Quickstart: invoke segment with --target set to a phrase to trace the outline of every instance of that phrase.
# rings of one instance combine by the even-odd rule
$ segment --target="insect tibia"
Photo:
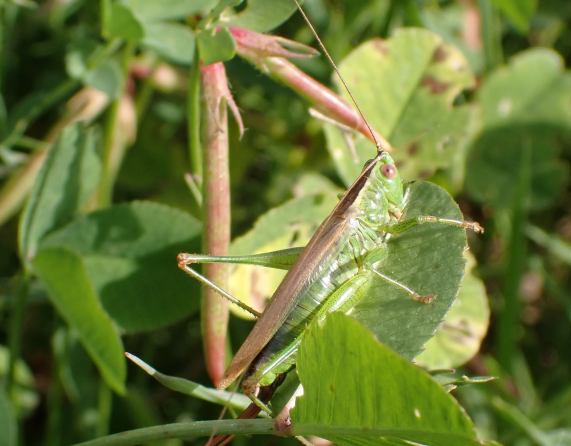
[[[254,317],[259,318],[261,313],[246,304],[213,282],[205,276],[199,273],[190,267],[186,257],[191,255],[183,253],[177,256],[178,263],[178,267],[190,276],[194,278],[206,286],[214,290],[221,296],[254,316]]]

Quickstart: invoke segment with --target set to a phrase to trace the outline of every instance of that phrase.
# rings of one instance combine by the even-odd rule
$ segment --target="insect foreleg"
[[[440,224],[468,229],[478,233],[483,233],[484,231],[483,227],[478,222],[469,222],[433,216],[418,216],[412,218],[400,221],[391,225],[387,225],[384,229],[387,233],[397,234],[405,232],[415,226],[422,224]]]
[[[185,262],[184,254],[179,254],[178,259],[178,265],[180,269],[203,284],[211,288],[227,300],[253,315],[254,317],[258,318],[262,314],[250,307],[244,303],[239,299],[232,295],[222,288],[213,282],[203,275],[199,273],[190,267],[188,263]]]

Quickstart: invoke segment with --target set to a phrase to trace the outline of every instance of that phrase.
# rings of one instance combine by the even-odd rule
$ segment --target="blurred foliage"
[[[83,441],[114,432],[177,421],[216,419],[220,407],[188,396],[198,388],[198,398],[218,400],[192,383],[208,383],[203,360],[199,315],[199,286],[176,269],[175,253],[200,251],[201,210],[183,174],[194,172],[194,186],[200,183],[188,145],[190,76],[198,61],[225,61],[230,86],[247,130],[241,139],[235,123],[230,128],[233,254],[247,254],[303,245],[371,155],[371,145],[342,127],[310,118],[305,100],[237,57],[232,25],[275,34],[315,46],[314,38],[291,0],[248,0],[101,0],[0,1],[0,397],[0,444],[58,445]],[[358,323],[340,316],[311,328],[300,357],[300,379],[310,391],[293,416],[301,431],[312,423],[352,420],[355,438],[321,430],[341,444],[382,444],[358,431],[365,426],[391,426],[384,411],[404,412],[399,396],[418,385],[427,391],[415,404],[420,413],[445,412],[457,421],[447,431],[438,418],[405,417],[411,431],[437,426],[442,437],[398,437],[436,444],[474,444],[472,423],[444,390],[459,386],[454,394],[468,413],[480,438],[510,445],[571,445],[571,300],[571,196],[568,189],[571,142],[571,3],[566,0],[305,0],[304,7],[373,126],[394,146],[394,156],[405,180],[427,179],[445,188],[458,201],[466,219],[479,221],[487,230],[483,237],[468,236],[472,254],[458,300],[442,302],[421,339],[420,316],[404,301],[377,314],[374,300],[361,303],[355,315],[390,347],[410,358],[431,337],[417,361],[428,369],[461,367],[443,388],[379,343]],[[420,230],[403,240],[393,264],[397,274],[424,272],[420,282],[435,288],[444,270],[459,278],[463,266]],[[284,274],[234,266],[230,290],[261,305]],[[382,392],[382,406],[367,398],[355,406],[332,406],[328,421],[314,408],[331,390],[358,393],[358,384]],[[174,394],[137,369],[127,369],[122,351],[133,352],[168,375],[158,376],[186,394]],[[338,89],[326,58],[297,60],[296,64],[311,76]],[[369,359],[361,363],[347,360],[347,375],[335,375],[337,358],[328,366],[311,359],[351,354],[351,347]],[[229,331],[233,346],[238,346],[251,324],[234,318]],[[431,278],[423,263],[430,248],[443,265]],[[466,376],[496,376],[494,381],[476,385]],[[430,194],[406,212],[417,212],[435,196]],[[235,444],[262,444],[264,438],[237,439]],[[369,406],[367,423],[352,417]],[[450,306],[450,311],[435,337],[433,330]],[[182,444],[177,440],[166,440],[159,444]],[[491,310],[490,331],[484,338]],[[171,376],[189,378],[184,384]]]

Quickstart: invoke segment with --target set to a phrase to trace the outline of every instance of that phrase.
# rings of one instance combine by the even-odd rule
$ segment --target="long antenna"
[[[375,143],[378,153],[383,152],[383,149],[381,145],[358,104],[345,81],[332,57],[324,44],[320,38],[317,32],[300,4],[299,0],[292,0],[294,1],[304,20],[313,34],[326,57],[332,66],[335,72],[351,99],[363,122],[369,131]]]

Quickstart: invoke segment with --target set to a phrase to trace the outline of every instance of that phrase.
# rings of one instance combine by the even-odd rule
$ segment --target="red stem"
[[[289,48],[297,49],[300,44],[277,37],[259,34],[242,28],[232,28],[231,31],[237,43],[237,53],[265,73],[286,85],[305,98],[319,111],[328,117],[342,124],[359,132],[375,144],[379,142],[384,149],[391,150],[391,145],[385,138],[372,128],[373,135],[359,113],[349,105],[337,94],[302,71],[283,57],[307,57],[311,54],[306,50],[298,53],[292,52]],[[289,49],[284,50],[284,46]]]
[[[224,66],[221,62],[201,67],[201,75],[205,104],[205,138],[203,162],[203,217],[204,227],[203,244],[204,252],[210,255],[227,255],[230,239],[230,198],[228,148],[227,104],[229,92]],[[228,302],[211,289],[204,287],[202,297],[202,320],[203,338],[207,370],[214,384],[218,385],[223,376],[225,368],[226,336],[228,320]],[[206,264],[204,268],[205,275],[223,288],[227,288],[228,278],[228,266],[221,264]]]

